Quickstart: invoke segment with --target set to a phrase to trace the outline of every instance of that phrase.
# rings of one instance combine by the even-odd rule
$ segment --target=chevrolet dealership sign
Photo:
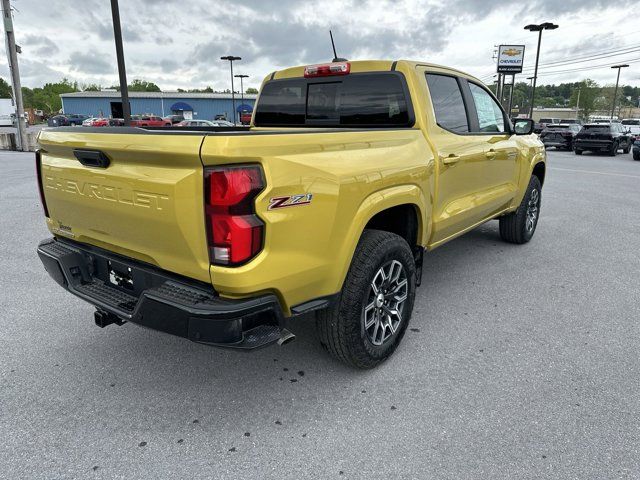
[[[500,45],[498,52],[497,73],[501,73],[514,74],[522,72],[525,46],[523,45]]]

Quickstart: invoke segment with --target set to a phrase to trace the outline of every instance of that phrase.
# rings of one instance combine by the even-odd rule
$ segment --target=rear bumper
[[[220,298],[211,286],[190,280],[99,248],[63,239],[47,239],[38,245],[38,254],[46,270],[57,283],[73,294],[96,306],[102,319],[105,315],[189,339],[196,342],[219,346],[243,349],[259,348],[280,340],[283,316],[281,307],[276,297],[270,294],[239,300],[229,300]]]
[[[585,150],[593,150],[610,149],[613,143],[611,140],[594,140],[590,141],[580,140],[574,140],[574,148]]]
[[[567,140],[562,141],[552,140],[548,140],[550,141],[543,140],[543,143],[545,147],[567,148],[571,148],[573,144],[572,140],[567,139]]]

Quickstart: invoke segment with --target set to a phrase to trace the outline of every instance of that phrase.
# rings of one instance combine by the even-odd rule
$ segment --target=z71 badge
[[[310,192],[306,194],[300,194],[288,196],[283,196],[271,198],[268,209],[270,210],[275,209],[289,207],[306,205],[311,203],[313,196]]]

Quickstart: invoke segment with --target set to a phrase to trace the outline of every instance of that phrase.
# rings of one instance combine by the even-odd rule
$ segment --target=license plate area
[[[134,282],[131,268],[123,264],[110,260],[107,261],[108,279],[109,283],[113,285],[129,291],[134,291]]]

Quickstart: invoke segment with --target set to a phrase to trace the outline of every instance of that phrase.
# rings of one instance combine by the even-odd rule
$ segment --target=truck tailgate
[[[210,283],[209,264],[203,209],[203,169],[199,153],[204,133],[182,134],[146,131],[122,133],[105,129],[99,133],[77,128],[60,131],[45,129],[40,134],[42,184],[49,216],[46,223],[52,233],[96,246],[155,265],[163,269]],[[102,152],[110,161],[106,168],[85,165],[76,157],[86,155],[86,150]]]

